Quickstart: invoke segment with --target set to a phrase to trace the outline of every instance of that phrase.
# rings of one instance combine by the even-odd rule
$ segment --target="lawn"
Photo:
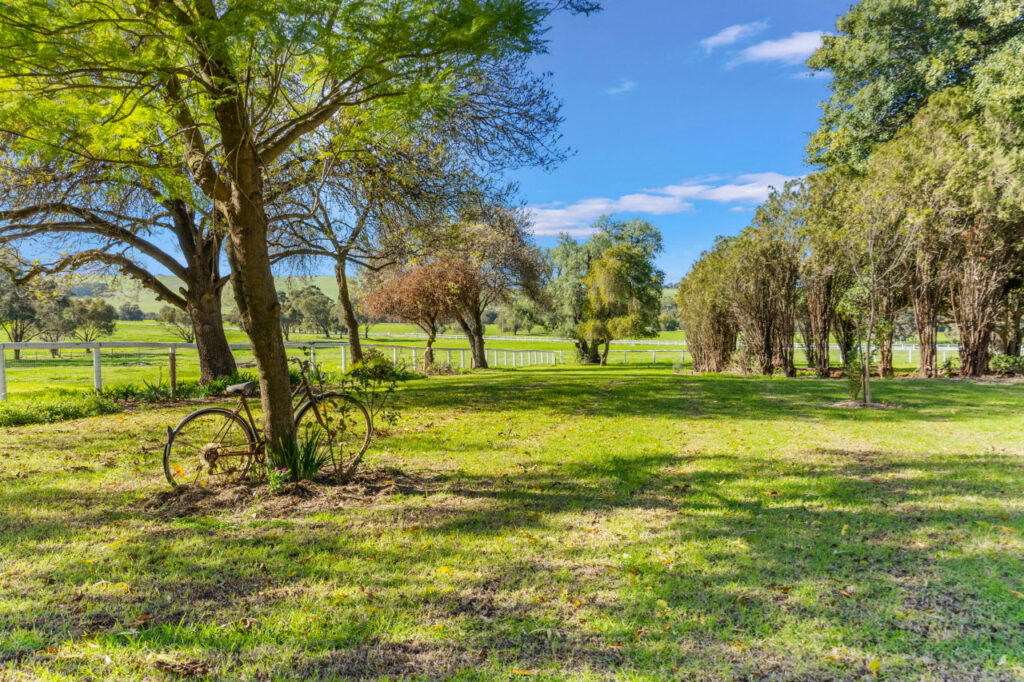
[[[347,487],[310,485],[281,496],[251,496],[250,488],[168,495],[158,464],[163,430],[187,411],[184,407],[142,409],[74,422],[0,430],[0,679],[160,679],[169,674],[209,674],[212,679],[424,678],[495,679],[1020,679],[1024,674],[1024,397],[1019,384],[902,380],[876,382],[875,395],[893,408],[867,411],[834,406],[843,398],[843,382],[689,375],[653,368],[619,366],[486,372],[408,382],[399,395],[404,417],[371,449],[361,481]]]

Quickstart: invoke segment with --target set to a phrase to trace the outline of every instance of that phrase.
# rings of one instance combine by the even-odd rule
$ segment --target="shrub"
[[[321,434],[314,432],[302,439],[291,435],[284,438],[268,451],[268,460],[272,469],[285,469],[290,473],[292,482],[312,478],[329,462],[329,453],[322,443]]]
[[[398,411],[388,406],[394,394],[398,383],[408,380],[416,375],[408,371],[404,365],[394,363],[378,351],[372,350],[364,355],[363,360],[355,364],[349,372],[343,377],[342,388],[365,407],[369,413],[374,429],[378,424],[393,425],[398,417]]]
[[[1024,374],[1024,356],[996,355],[990,359],[990,368],[992,372],[1009,375],[1015,375]]]
[[[0,427],[4,427],[40,423],[49,423],[118,412],[121,408],[114,400],[107,396],[95,393],[62,391],[47,397],[35,398],[30,401],[13,401],[0,403]]]

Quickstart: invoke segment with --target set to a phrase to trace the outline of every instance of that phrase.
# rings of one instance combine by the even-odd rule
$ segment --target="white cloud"
[[[635,88],[637,83],[626,78],[621,78],[617,85],[605,90],[605,93],[609,95],[615,95],[627,92]]]
[[[757,34],[766,29],[769,24],[765,21],[759,21],[742,24],[738,24],[727,27],[716,34],[700,41],[700,45],[704,48],[706,53],[710,54],[715,48],[731,45],[744,39]]]
[[[787,64],[796,64],[804,62],[821,44],[824,31],[807,31],[805,32],[795,32],[787,38],[764,41],[751,46],[743,50],[728,66],[731,67],[740,64],[754,62],[777,61]]]
[[[740,175],[728,182],[717,182],[713,179],[696,180],[643,191],[614,198],[597,197],[584,199],[568,205],[557,203],[528,206],[537,236],[551,236],[566,232],[574,236],[585,236],[592,232],[590,224],[601,215],[620,213],[656,215],[670,215],[692,210],[695,201],[709,201],[726,204],[739,204],[741,208],[754,206],[766,200],[771,187],[781,188],[792,177],[772,172]]]

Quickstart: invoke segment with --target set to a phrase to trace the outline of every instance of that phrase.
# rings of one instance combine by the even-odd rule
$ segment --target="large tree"
[[[860,0],[836,23],[837,33],[823,37],[823,45],[807,62],[812,70],[829,72],[832,95],[823,105],[822,124],[807,148],[812,161],[832,167],[866,160],[876,145],[890,139],[907,126],[933,93],[963,84],[977,85],[976,97],[989,103],[1020,104],[1024,98],[1024,12],[1024,5],[1018,0]]]
[[[584,284],[587,294],[584,318],[577,333],[592,345],[601,347],[600,364],[606,365],[611,341],[617,338],[639,338],[656,336],[664,274],[654,266],[652,257],[636,246],[626,243],[612,245],[599,259],[592,263]]]
[[[567,234],[561,234],[557,245],[546,253],[550,273],[550,281],[546,289],[546,300],[551,309],[547,326],[573,339],[579,359],[584,362],[596,363],[600,362],[600,344],[595,344],[579,333],[586,318],[587,293],[585,282],[593,263],[600,259],[610,248],[618,244],[629,244],[650,260],[663,249],[661,233],[652,225],[644,220],[617,220],[609,216],[602,216],[593,225],[593,232],[587,240],[580,243]]]
[[[189,336],[196,341],[202,381],[235,373],[236,365],[223,328],[222,291],[229,278],[220,272],[223,239],[207,201],[200,199],[198,208],[166,196],[167,188],[131,169],[108,163],[76,163],[68,154],[62,154],[48,163],[16,163],[14,158],[5,157],[0,172],[0,244],[16,244],[43,255],[23,276],[29,278],[93,268],[111,270],[133,279],[155,294],[158,299],[179,310],[194,330]],[[182,282],[178,288],[155,275],[157,269],[164,269]]]
[[[224,226],[234,294],[242,325],[251,338],[259,372],[265,431],[272,443],[294,432],[287,364],[267,241],[270,226],[267,207],[268,172],[306,136],[337,119],[342,113],[385,98],[413,119],[458,105],[458,82],[488,63],[543,50],[543,24],[554,9],[594,10],[587,0],[278,0],[243,4],[198,0],[177,0],[140,5],[122,0],[95,2],[12,0],[0,8],[0,130],[12,141],[15,156],[99,161],[133,169],[174,188],[167,195],[194,207],[197,195],[209,200]],[[185,183],[179,172],[183,157],[191,175]]]

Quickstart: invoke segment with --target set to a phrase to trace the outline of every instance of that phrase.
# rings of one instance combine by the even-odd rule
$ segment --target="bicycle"
[[[163,460],[165,476],[172,487],[188,483],[206,485],[245,478],[254,465],[264,465],[267,458],[266,438],[257,426],[247,400],[256,390],[257,381],[250,381],[226,387],[229,395],[239,394],[239,401],[234,409],[218,406],[201,408],[186,416],[174,429],[168,428]],[[293,412],[297,428],[318,433],[324,446],[329,449],[330,461],[338,468],[346,461],[353,462],[365,452],[372,437],[372,422],[366,407],[344,392],[316,392],[308,377],[309,362],[291,359],[300,365],[300,383],[292,392]]]

